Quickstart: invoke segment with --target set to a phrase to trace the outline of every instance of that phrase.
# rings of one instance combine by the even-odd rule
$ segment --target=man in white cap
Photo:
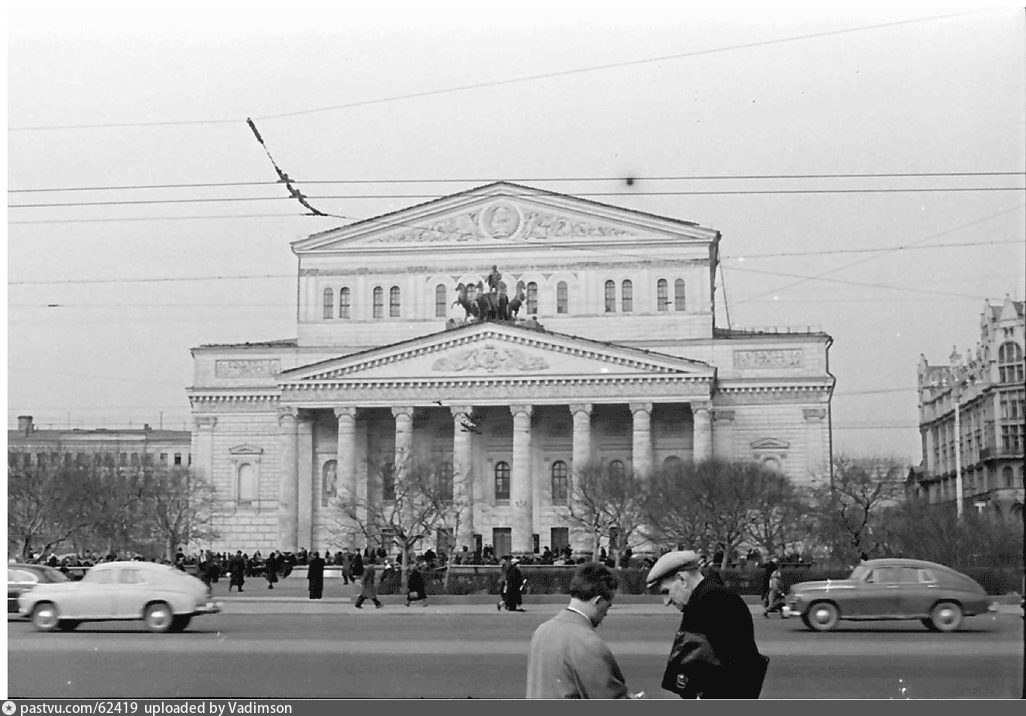
[[[759,654],[754,638],[754,626],[749,608],[739,596],[727,590],[718,575],[707,577],[701,572],[705,562],[696,551],[678,550],[663,555],[652,567],[645,581],[649,587],[658,586],[668,605],[680,610],[683,616],[661,686],[685,698],[758,698],[769,659]],[[684,654],[705,655],[695,659],[685,658]],[[708,646],[697,648],[703,637]]]

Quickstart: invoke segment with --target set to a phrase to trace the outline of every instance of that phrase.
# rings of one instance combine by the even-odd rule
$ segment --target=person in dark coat
[[[373,562],[368,562],[364,567],[361,581],[362,589],[355,604],[355,608],[361,608],[364,601],[371,599],[374,603],[376,608],[380,608],[383,606],[377,596],[375,570]]]
[[[308,570],[307,574],[309,594],[309,599],[321,599],[323,591],[325,561],[320,556],[318,551],[314,551],[308,562]]]
[[[672,659],[677,650],[675,642],[663,681],[663,688],[678,694],[682,698],[758,698],[769,661],[759,653],[754,637],[754,626],[750,610],[741,597],[727,590],[716,571],[705,577],[702,572],[702,561],[697,553],[691,550],[680,550],[664,554],[651,568],[646,581],[649,587],[659,585],[659,591],[667,595],[667,604],[681,611],[682,617],[678,633],[678,640],[692,633],[704,637],[713,653],[699,668],[682,669]]]
[[[357,550],[352,557],[352,576],[358,578],[362,577],[364,570],[364,560],[362,554]]]
[[[278,554],[272,550],[265,561],[265,577],[268,582],[268,589],[274,589],[274,584],[278,582],[278,577],[277,573],[280,566]]]
[[[413,601],[422,601],[422,606],[426,607],[428,603],[424,579],[419,569],[420,564],[415,564],[408,575],[408,590],[406,604],[408,608]]]
[[[525,611],[522,607],[522,595],[521,591],[523,583],[523,577],[518,567],[519,560],[514,558],[510,560],[509,564],[505,572],[505,576],[503,592],[503,604],[508,611]]]
[[[229,563],[230,579],[228,592],[230,592],[233,586],[237,587],[239,592],[243,592],[243,585],[245,580],[246,564],[246,560],[241,550],[238,550],[234,556],[230,559]]]

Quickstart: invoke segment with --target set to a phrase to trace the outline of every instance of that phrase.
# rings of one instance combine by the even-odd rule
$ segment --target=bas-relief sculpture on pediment
[[[498,371],[525,372],[544,370],[550,367],[544,358],[529,355],[517,348],[498,347],[489,342],[481,346],[473,348],[440,358],[433,363],[432,370],[439,371],[473,372],[479,370],[491,373]]]
[[[595,220],[545,211],[500,199],[485,206],[452,215],[428,220],[422,225],[367,239],[368,244],[421,243],[460,243],[505,240],[515,241],[622,236],[636,235],[623,227]]]

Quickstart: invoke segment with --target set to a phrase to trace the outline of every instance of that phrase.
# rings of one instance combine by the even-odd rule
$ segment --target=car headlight
[[[789,595],[788,599],[791,601],[798,601],[804,598],[804,595],[801,593],[794,593]]]

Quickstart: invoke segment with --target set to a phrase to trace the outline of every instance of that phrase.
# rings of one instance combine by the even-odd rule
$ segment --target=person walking
[[[524,579],[519,569],[519,560],[515,558],[510,558],[504,556],[504,562],[508,561],[505,570],[502,591],[502,600],[499,605],[500,611],[503,605],[509,611],[517,611],[522,612],[527,611],[522,608],[522,590]]]
[[[274,589],[274,584],[278,582],[278,577],[277,572],[281,565],[280,557],[280,553],[272,550],[265,561],[265,577],[268,582],[268,589]]]
[[[527,670],[526,697],[530,699],[621,699],[639,695],[630,693],[619,665],[607,644],[597,635],[596,629],[603,620],[612,604],[618,584],[617,576],[607,566],[590,561],[577,567],[570,583],[570,600],[568,606],[534,630],[530,643]]]
[[[228,591],[230,592],[233,586],[237,587],[239,593],[243,593],[243,587],[245,579],[246,565],[246,560],[241,550],[237,550],[236,554],[229,560],[229,568],[230,578]]]
[[[785,603],[781,570],[776,566],[770,575],[768,583],[768,589],[763,616],[768,619],[770,613],[776,612],[780,614],[781,618],[786,618],[783,608]]]
[[[309,599],[321,599],[323,591],[325,561],[320,556],[318,551],[314,551],[309,558],[307,568],[307,574]]]
[[[383,606],[377,596],[375,580],[375,566],[372,561],[368,561],[364,566],[361,581],[362,588],[355,604],[356,608],[361,609],[364,601],[368,599],[372,600],[376,608],[380,608]]]
[[[682,619],[673,643],[662,681],[662,687],[684,698],[759,698],[769,659],[759,653],[754,637],[754,627],[750,610],[741,597],[727,590],[717,573],[707,577],[702,573],[703,561],[694,550],[679,550],[665,554],[657,560],[648,573],[646,582],[649,587],[658,585],[659,591],[666,595],[666,603],[682,612]]]
[[[413,601],[422,601],[421,607],[426,607],[428,603],[424,578],[419,569],[420,563],[413,565],[408,576],[408,590],[406,604],[408,608]]]

